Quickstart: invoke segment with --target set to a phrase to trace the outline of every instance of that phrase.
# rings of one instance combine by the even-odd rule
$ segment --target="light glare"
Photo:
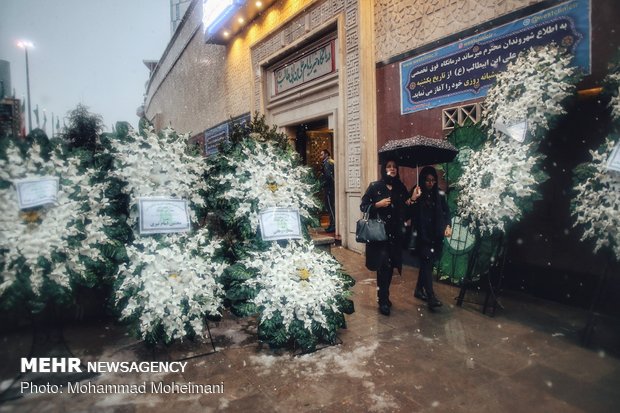
[[[17,46],[21,48],[33,48],[33,43],[27,40],[20,40],[17,42]]]

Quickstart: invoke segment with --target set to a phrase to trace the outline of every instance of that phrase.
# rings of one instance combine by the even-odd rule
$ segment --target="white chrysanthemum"
[[[594,168],[594,172],[588,179],[574,187],[576,193],[573,214],[575,218],[575,226],[582,225],[584,229],[582,240],[591,239],[595,241],[595,252],[604,247],[609,247],[620,261],[620,177],[617,173],[607,170],[607,161],[615,145],[613,141],[608,138],[600,151],[590,151],[592,158],[590,165]]]
[[[160,196],[168,196],[188,200],[194,206],[204,206],[205,202],[200,194],[199,190],[207,190],[207,186],[202,176],[205,170],[205,162],[201,156],[192,156],[187,153],[187,140],[189,135],[176,135],[172,129],[164,129],[164,138],[160,139],[151,127],[145,130],[147,137],[140,135],[137,131],[131,130],[127,141],[113,141],[113,145],[116,151],[114,155],[116,159],[115,170],[111,175],[129,183],[124,189],[130,196],[131,207],[137,205],[139,197]],[[137,208],[131,208],[131,224],[136,224],[138,217],[134,212]],[[191,210],[192,220],[196,218]]]
[[[296,319],[302,321],[306,329],[311,330],[313,321],[328,329],[325,311],[339,312],[336,301],[337,297],[346,292],[346,286],[339,275],[340,265],[331,255],[316,250],[310,241],[293,241],[283,248],[274,242],[268,251],[252,253],[250,257],[240,262],[243,266],[256,272],[256,277],[249,280],[245,283],[260,290],[253,301],[261,310],[261,318],[267,320],[279,313],[283,319],[284,326],[288,329],[292,321]]]
[[[33,213],[21,215],[18,205],[17,196],[14,188],[0,190],[0,225],[2,229],[0,233],[0,245],[8,250],[5,256],[6,265],[2,273],[2,282],[0,286],[0,296],[17,280],[21,268],[16,264],[21,257],[25,260],[25,264],[31,271],[30,282],[33,293],[39,295],[45,276],[66,290],[70,288],[70,278],[66,268],[78,269],[74,262],[60,263],[55,263],[52,272],[46,272],[39,264],[39,258],[52,262],[52,253],[70,253],[68,242],[70,234],[67,230],[78,210],[78,203],[70,199],[66,193],[61,190],[58,194],[58,203],[54,205],[49,205]]]
[[[222,302],[222,287],[218,281],[226,265],[214,260],[219,242],[211,242],[208,231],[204,228],[190,233],[169,233],[156,236],[134,234],[135,240],[133,245],[127,247],[129,263],[119,270],[120,285],[116,292],[116,303],[121,309],[121,316],[125,319],[136,318],[138,330],[142,338],[154,341],[163,338],[167,341],[182,339],[189,334],[204,335],[204,319],[206,315],[218,315]],[[128,183],[123,189],[130,197],[130,207],[137,205],[139,197],[158,196],[173,197],[188,200],[192,221],[196,224],[196,215],[192,207],[205,205],[199,191],[208,189],[203,178],[205,168],[204,158],[187,154],[187,135],[177,136],[173,130],[167,128],[162,139],[149,127],[145,137],[131,130],[128,138],[133,142],[115,141],[116,156],[114,176]],[[137,208],[132,208],[128,224],[138,223]],[[164,337],[158,337],[160,325],[163,329]]]
[[[12,286],[22,268],[16,263],[22,258],[30,272],[30,284],[33,294],[39,295],[45,279],[66,290],[70,289],[70,271],[81,276],[85,269],[82,258],[87,257],[95,261],[100,260],[101,256],[97,246],[110,242],[104,232],[105,226],[112,224],[110,219],[99,217],[100,209],[105,201],[103,196],[104,184],[88,185],[90,174],[79,173],[77,167],[78,160],[73,159],[65,160],[53,152],[49,161],[42,159],[40,146],[36,143],[29,149],[27,156],[23,158],[17,147],[12,144],[7,147],[7,160],[0,160],[0,180],[11,182],[21,179],[48,176],[56,176],[60,178],[60,186],[57,195],[57,202],[28,212],[20,212],[16,192],[13,186],[0,190],[0,246],[7,251],[3,259],[5,263],[0,286],[0,296]],[[86,238],[81,243],[70,242],[77,234]],[[58,261],[53,259],[54,254],[63,254],[67,259]],[[51,264],[50,268],[42,264],[42,261]],[[78,226],[84,227],[81,231]]]
[[[314,190],[311,184],[307,183],[306,176],[310,173],[307,167],[295,166],[291,158],[282,156],[273,143],[263,143],[257,142],[255,148],[244,147],[242,159],[227,158],[231,165],[236,171],[219,177],[219,184],[229,189],[218,196],[222,199],[233,199],[239,201],[239,206],[235,212],[236,218],[247,219],[253,225],[258,225],[258,212],[263,209],[273,207],[294,208],[299,210],[302,217],[310,218],[310,211],[319,207],[313,195]]]
[[[530,197],[536,192],[538,183],[532,173],[536,164],[542,159],[542,155],[534,154],[528,154],[531,144],[522,144],[514,140],[503,137],[496,141],[487,141],[481,150],[472,153],[468,164],[458,182],[459,196],[457,203],[459,216],[469,221],[483,233],[497,230],[504,231],[504,225],[520,218],[522,214],[522,209],[519,205],[521,201]]]
[[[561,49],[553,44],[542,47],[533,48],[521,53],[519,57],[508,65],[506,70],[498,75],[495,84],[489,91],[485,100],[485,117],[481,124],[493,130],[497,121],[505,125],[527,120],[529,131],[532,136],[537,136],[542,131],[549,129],[548,121],[550,116],[555,116],[566,113],[561,104],[563,100],[574,92],[574,86],[569,80],[575,73],[576,69],[570,66],[571,55],[563,53]]]
[[[607,168],[610,156],[618,143],[617,139],[608,136],[602,146],[594,151],[589,151],[593,159],[588,163],[580,165],[587,172],[584,181],[579,183],[573,188],[576,195],[572,203],[572,214],[575,219],[574,226],[581,226],[584,230],[581,240],[592,239],[595,243],[594,252],[607,247],[615,256],[616,260],[620,260],[620,174],[616,171],[611,171]],[[605,82],[612,95],[609,105],[611,109],[611,115],[617,126],[620,119],[620,72],[616,71],[607,75]]]
[[[534,151],[540,142],[536,140],[526,143],[520,143],[495,128],[498,123],[508,125],[526,120],[530,137],[541,138],[549,126],[549,120],[563,113],[562,101],[574,91],[575,68],[569,66],[571,57],[552,44],[542,47],[532,48],[524,52],[501,73],[487,95],[482,124],[488,131],[488,140],[480,151],[473,153],[456,185],[460,190],[457,202],[459,216],[470,221],[482,232],[505,231],[505,225],[521,218],[525,202],[531,199],[538,192],[537,168],[544,156]]]
[[[217,281],[225,268],[225,264],[212,260],[219,243],[209,241],[207,229],[201,229],[195,234],[171,234],[167,239],[171,243],[163,244],[152,238],[144,237],[127,248],[130,264],[122,267],[119,272],[123,281],[116,293],[117,303],[129,297],[122,310],[122,318],[137,317],[140,335],[144,339],[161,325],[168,340],[182,339],[190,332],[204,336],[204,314],[218,315],[222,302],[222,287]]]

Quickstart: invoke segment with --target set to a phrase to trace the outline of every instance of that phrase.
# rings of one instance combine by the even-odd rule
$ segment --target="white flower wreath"
[[[52,152],[49,162],[43,159],[40,145],[35,143],[28,151],[26,157],[22,157],[18,148],[11,143],[7,148],[7,160],[0,160],[0,180],[11,182],[19,179],[52,176],[59,177],[60,185],[56,202],[27,212],[19,212],[16,190],[12,187],[0,189],[0,249],[6,250],[0,286],[0,296],[14,284],[22,268],[18,263],[21,257],[29,271],[29,283],[31,291],[42,300],[47,299],[40,296],[45,282],[51,282],[70,294],[72,283],[85,281],[85,260],[103,261],[99,247],[112,242],[104,232],[105,227],[113,224],[111,219],[101,215],[101,210],[107,201],[104,194],[105,184],[91,184],[92,169],[84,173],[78,171],[79,159],[75,158],[64,159],[60,153]],[[63,254],[67,259],[57,260],[52,257],[56,254]],[[72,238],[78,236],[84,239],[79,242],[71,242]]]
[[[574,189],[576,193],[573,203],[573,215],[575,219],[574,226],[582,225],[584,229],[582,240],[591,239],[595,241],[595,252],[604,247],[610,248],[618,261],[620,258],[620,212],[620,177],[617,172],[612,172],[607,169],[607,161],[617,142],[608,137],[599,150],[590,151],[592,158],[590,165],[593,169],[593,173],[583,182],[576,185]]]
[[[235,212],[235,217],[245,219],[254,226],[258,226],[258,214],[260,210],[271,207],[295,208],[299,210],[302,217],[310,218],[310,211],[319,207],[313,195],[314,189],[310,183],[305,179],[309,172],[309,168],[294,165],[292,158],[283,156],[272,142],[257,142],[254,148],[244,147],[241,159],[230,157],[225,158],[236,171],[219,177],[219,184],[223,187],[229,189],[218,195],[220,199],[238,201],[238,207]]]
[[[590,151],[592,159],[589,163],[583,165],[587,171],[585,180],[576,184],[573,189],[576,194],[572,203],[572,213],[575,219],[574,227],[580,225],[585,229],[581,240],[590,239],[595,241],[594,253],[604,247],[609,249],[620,262],[620,172],[608,170],[608,161],[614,149],[620,142],[617,138],[609,136],[597,150]],[[606,82],[612,91],[612,97],[609,104],[612,117],[617,123],[620,119],[620,71],[607,75]]]
[[[609,104],[612,110],[611,114],[612,118],[616,120],[620,120],[620,72],[612,73],[608,75],[606,80],[612,85],[616,86],[611,86],[612,90],[612,97]]]
[[[121,307],[121,318],[135,321],[140,337],[151,342],[181,340],[188,335],[204,335],[204,319],[206,315],[218,316],[222,301],[223,290],[219,280],[226,265],[216,258],[219,241],[212,240],[207,229],[203,228],[190,233],[159,234],[155,237],[134,234],[135,240],[133,245],[127,247],[129,263],[119,269],[120,284],[115,297],[117,306]],[[128,183],[124,190],[130,197],[130,215],[127,222],[135,228],[138,218],[137,205],[139,197],[152,196],[170,196],[189,200],[191,221],[196,225],[197,217],[194,207],[202,207],[206,204],[200,192],[207,189],[203,176],[206,166],[202,156],[193,156],[187,153],[187,135],[178,135],[171,129],[164,130],[163,140],[149,127],[143,136],[131,130],[126,141],[112,141],[116,152],[115,171],[111,174]]]
[[[340,264],[329,254],[316,250],[311,241],[290,241],[284,248],[274,242],[267,251],[249,253],[250,257],[240,262],[245,267],[255,271],[255,277],[246,281],[246,285],[259,289],[258,295],[251,301],[259,307],[262,320],[268,320],[278,313],[282,316],[284,325],[287,330],[295,319],[302,321],[305,328],[311,332],[313,321],[325,328],[330,329],[324,312],[328,310],[339,313],[336,300],[340,296],[348,293],[342,277],[340,277]]]
[[[129,132],[129,139],[121,141],[113,140],[112,144],[115,150],[115,170],[110,174],[128,183],[124,190],[130,197],[130,225],[135,225],[138,219],[137,208],[138,198],[153,196],[171,196],[188,200],[194,206],[203,207],[205,202],[199,191],[209,189],[201,175],[206,171],[203,157],[190,155],[186,152],[188,135],[178,135],[170,128],[163,130],[164,138],[160,139],[152,127],[145,129],[146,137],[139,134],[134,129]],[[194,211],[190,210],[192,221],[197,221]]]
[[[537,137],[549,129],[549,118],[565,113],[562,103],[566,98],[574,93],[575,87],[573,83],[576,68],[570,66],[572,56],[554,44],[550,44],[543,47],[531,48],[521,53],[517,59],[510,63],[505,71],[497,75],[495,85],[488,91],[485,101],[485,114],[481,124],[493,133],[501,133],[495,126],[499,124],[509,125],[526,119],[531,136]]]
[[[119,272],[122,282],[116,292],[116,302],[125,302],[121,314],[122,319],[136,318],[138,331],[142,339],[148,339],[161,325],[166,342],[178,339],[182,340],[188,333],[204,336],[204,315],[218,316],[223,290],[213,275],[220,275],[226,267],[224,263],[213,259],[219,246],[219,242],[210,242],[208,231],[204,228],[191,235],[185,234],[169,234],[165,243],[159,242],[154,238],[143,237],[127,248],[130,263],[121,267]]]
[[[497,76],[497,81],[487,94],[484,117],[481,123],[488,130],[488,139],[480,151],[473,153],[456,186],[460,190],[457,202],[459,217],[469,221],[482,232],[506,231],[504,226],[521,218],[527,205],[537,196],[539,185],[547,178],[539,168],[545,156],[536,151],[540,139],[549,127],[549,120],[565,112],[561,103],[573,93],[576,69],[569,67],[570,57],[554,44],[538,48],[532,48],[522,53],[515,61],[508,65],[507,70]],[[527,120],[529,141],[521,143],[505,134],[500,125],[509,125]]]
[[[520,218],[523,212],[519,204],[520,199],[529,197],[536,193],[538,182],[533,175],[532,171],[543,156],[529,153],[531,144],[522,144],[514,140],[504,137],[495,142],[487,141],[481,150],[473,153],[459,181],[459,196],[457,203],[459,214],[462,218],[472,223],[474,228],[478,227],[481,233],[491,233],[496,230],[505,231],[505,225]]]

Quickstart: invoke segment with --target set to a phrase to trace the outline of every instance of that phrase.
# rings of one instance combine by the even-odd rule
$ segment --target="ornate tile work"
[[[285,43],[289,44],[298,40],[344,11],[345,17],[345,37],[346,57],[340,68],[341,76],[345,76],[345,102],[346,108],[345,131],[341,131],[347,138],[346,157],[346,190],[361,190],[361,162],[360,119],[359,115],[360,107],[359,65],[358,0],[326,0],[315,4],[300,15],[280,28],[263,41],[253,47],[251,51],[252,67],[254,74],[254,107],[258,108],[262,107],[262,88],[259,63],[267,58],[276,54],[283,46],[283,38]]]
[[[376,61],[381,62],[405,52],[466,29],[537,2],[529,0],[385,0],[375,0]]]

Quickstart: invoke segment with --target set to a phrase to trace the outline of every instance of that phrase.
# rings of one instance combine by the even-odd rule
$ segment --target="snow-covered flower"
[[[608,249],[615,255],[616,260],[620,261],[620,173],[616,171],[611,171],[607,168],[609,159],[614,149],[620,142],[617,133],[607,137],[604,143],[596,150],[590,151],[592,160],[579,166],[575,169],[576,181],[574,188],[575,196],[572,201],[572,214],[575,219],[574,226],[580,226],[584,231],[581,240],[592,239],[595,243],[594,252],[604,248]],[[609,104],[611,108],[611,115],[618,127],[620,123],[620,72],[613,72],[606,77],[605,82],[611,90],[612,97]]]
[[[18,295],[34,295],[35,308],[57,299],[66,299],[72,292],[74,283],[92,284],[97,281],[92,269],[106,260],[101,254],[100,247],[113,242],[106,234],[105,229],[113,225],[112,220],[100,216],[102,207],[105,203],[105,184],[91,182],[93,170],[80,171],[80,159],[65,157],[60,148],[52,151],[48,160],[43,156],[41,146],[35,142],[23,157],[16,145],[9,143],[6,152],[6,159],[0,159],[0,228],[0,248],[2,259],[0,289],[0,296],[12,292]],[[56,202],[20,211],[14,182],[26,178],[41,178],[48,176],[56,177],[60,180]]]
[[[211,242],[208,231],[203,228],[192,234],[171,234],[164,243],[152,237],[143,237],[127,248],[129,264],[122,267],[119,272],[121,282],[116,291],[116,302],[122,306],[121,319],[134,319],[141,338],[150,341],[156,341],[161,338],[157,334],[162,329],[165,341],[181,340],[188,335],[204,336],[204,315],[218,316],[221,305],[222,288],[218,280],[227,265],[216,258],[216,251],[219,247],[219,242]]]
[[[312,211],[317,209],[319,205],[314,196],[315,189],[312,182],[310,169],[296,164],[292,156],[286,156],[273,142],[257,141],[249,139],[240,147],[240,154],[235,156],[227,155],[225,159],[227,163],[227,171],[211,178],[223,188],[228,188],[218,194],[218,198],[225,201],[234,203],[237,207],[234,214],[235,218],[243,220],[254,228],[258,227],[258,212],[266,208],[273,207],[295,208],[299,210],[301,217],[310,218]]]
[[[576,80],[576,69],[569,66],[571,57],[554,44],[533,48],[524,52],[498,76],[485,101],[485,110],[481,124],[487,131],[488,139],[479,151],[473,152],[456,185],[459,190],[457,202],[459,216],[468,221],[482,233],[505,232],[507,224],[517,221],[538,197],[539,186],[547,177],[540,167],[545,156],[536,150],[554,118],[564,113],[562,103],[573,93]],[[525,142],[521,143],[502,132],[503,127],[527,120],[528,131]]]
[[[566,98],[574,93],[576,68],[570,65],[572,56],[554,44],[550,44],[542,47],[531,48],[523,52],[496,77],[496,84],[488,91],[485,101],[485,112],[482,125],[490,129],[490,133],[502,133],[495,129],[497,124],[508,125],[527,120],[529,132],[528,136],[540,138],[549,128],[549,118],[565,113],[562,103]]]
[[[505,231],[505,225],[521,218],[523,211],[521,204],[524,199],[530,198],[537,193],[540,181],[534,174],[536,167],[542,160],[543,156],[531,150],[532,144],[522,144],[506,137],[501,137],[496,141],[487,141],[480,151],[473,152],[457,184],[459,195],[457,202],[458,210],[460,217],[472,223],[473,227],[478,227],[481,233],[491,233],[496,230]]]
[[[290,328],[295,320],[301,321],[301,325],[311,334],[318,328],[333,330],[340,327],[329,323],[330,314],[341,314],[340,301],[349,295],[347,278],[343,277],[340,264],[329,254],[315,249],[311,241],[290,241],[285,247],[274,242],[266,251],[251,252],[248,258],[238,262],[255,275],[242,285],[256,290],[257,294],[251,301],[257,306],[260,316],[259,329],[261,324],[276,317],[281,320],[288,337],[295,337],[295,332]]]
[[[110,175],[128,183],[124,190],[130,197],[130,225],[135,226],[138,220],[137,205],[139,197],[166,196],[189,200],[194,208],[204,207],[205,203],[202,193],[208,189],[202,176],[206,168],[204,160],[201,156],[195,156],[188,153],[187,142],[189,135],[178,135],[170,128],[164,130],[162,139],[155,133],[153,127],[144,130],[144,136],[134,130],[130,130],[128,138],[123,140],[112,140],[112,144],[115,151],[115,168]],[[196,213],[193,208],[190,212],[193,221],[197,221]]]
[[[161,139],[150,126],[141,135],[131,129],[127,139],[112,141],[115,159],[115,170],[110,174],[127,184],[122,190],[129,196],[130,213],[127,219],[130,226],[136,229],[139,215],[137,205],[140,197],[162,196],[188,200],[193,231],[188,233],[173,233],[149,235],[141,235],[134,231],[134,244],[127,247],[129,263],[119,269],[115,303],[121,310],[121,318],[133,321],[140,337],[150,342],[180,340],[189,335],[203,335],[204,320],[207,315],[217,316],[221,307],[223,291],[219,280],[226,266],[219,257],[220,242],[212,238],[206,228],[196,229],[200,217],[197,211],[205,205],[203,196],[207,188],[203,176],[206,170],[204,159],[200,156],[190,154],[187,149],[187,135],[178,135],[171,129],[164,130]]]

